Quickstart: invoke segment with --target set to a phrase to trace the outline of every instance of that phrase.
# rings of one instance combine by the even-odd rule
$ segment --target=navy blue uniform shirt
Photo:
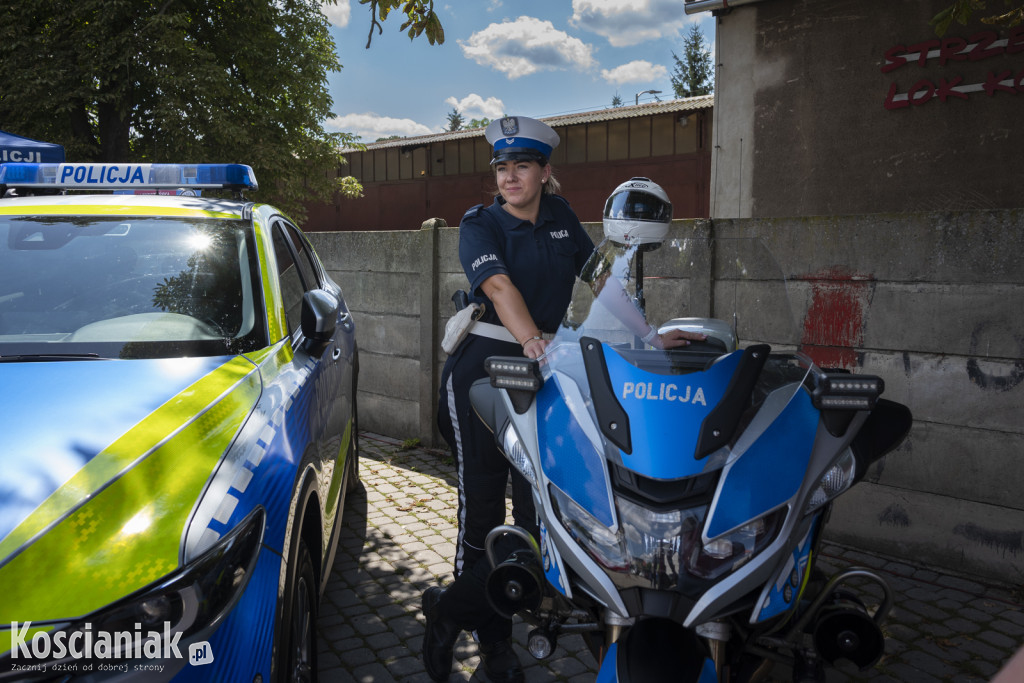
[[[466,212],[460,224],[459,241],[460,260],[470,284],[470,300],[487,303],[487,311],[482,321],[501,324],[490,302],[479,289],[487,278],[497,274],[506,274],[521,294],[532,317],[543,332],[555,332],[569,304],[575,279],[594,249],[593,243],[567,202],[558,195],[542,195],[536,224],[516,218],[502,208],[503,200],[498,196],[490,206],[477,205]]]

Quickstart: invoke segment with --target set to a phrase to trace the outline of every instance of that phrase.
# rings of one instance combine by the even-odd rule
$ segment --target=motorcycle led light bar
[[[539,391],[543,384],[538,362],[534,359],[507,357],[490,357],[485,360],[485,369],[490,378],[491,386],[503,389],[533,392]]]
[[[880,379],[867,377],[863,378],[853,376],[849,378],[843,378],[829,377],[829,388],[833,391],[844,393],[858,393],[875,394],[879,392],[879,387]]]
[[[819,381],[818,385],[813,393],[813,402],[816,407],[822,410],[869,410],[874,408],[878,398],[884,390],[884,383],[881,378],[874,376],[863,376],[841,373],[826,373]]]
[[[259,187],[251,167],[240,164],[144,164],[122,163],[0,163],[0,186],[60,190],[145,190],[187,188],[204,189],[255,190]]]

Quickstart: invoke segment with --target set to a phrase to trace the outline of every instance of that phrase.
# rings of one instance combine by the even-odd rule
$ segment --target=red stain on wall
[[[858,365],[857,350],[863,343],[863,330],[867,306],[871,289],[872,276],[857,274],[836,267],[800,278],[811,282],[812,294],[811,303],[805,316],[801,347],[820,367],[853,369]]]

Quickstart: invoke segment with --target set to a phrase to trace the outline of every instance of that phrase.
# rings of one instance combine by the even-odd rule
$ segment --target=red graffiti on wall
[[[929,40],[910,45],[898,44],[886,50],[881,72],[888,73],[910,64],[925,67],[932,63],[942,67],[961,62],[974,62],[995,57],[1006,57],[1024,52],[1024,25],[1010,29],[1007,38],[1001,39],[996,31],[987,30],[976,33],[967,38],[953,37]],[[988,72],[983,82],[965,84],[958,75],[920,78],[904,93],[895,81],[891,83],[884,104],[886,109],[893,110],[922,105],[934,100],[944,103],[954,100],[968,100],[973,93],[984,93],[991,98],[997,93],[1015,94],[1024,93],[1024,70],[1004,65]]]
[[[885,63],[881,68],[882,73],[888,73],[910,63],[916,62],[919,66],[925,66],[929,59],[937,59],[940,65],[944,66],[953,61],[976,61],[1006,54],[1016,54],[1024,51],[1024,26],[1019,26],[1010,30],[1007,38],[1000,40],[998,32],[990,30],[981,31],[966,39],[959,37],[948,37],[941,39],[933,39],[910,45],[898,44],[885,51]]]
[[[944,103],[951,99],[968,100],[970,93],[983,92],[992,97],[997,91],[1012,94],[1024,93],[1024,69],[1015,74],[1009,70],[997,72],[988,72],[985,83],[962,84],[962,78],[956,77],[950,80],[940,77],[937,83],[925,78],[918,81],[905,93],[897,93],[897,85],[892,82],[884,103],[885,108],[890,110],[922,105],[936,98]]]
[[[810,281],[812,290],[811,303],[805,316],[801,344],[802,349],[821,367],[854,369],[858,364],[857,349],[862,346],[864,323],[873,277],[849,272],[839,266],[800,278]]]

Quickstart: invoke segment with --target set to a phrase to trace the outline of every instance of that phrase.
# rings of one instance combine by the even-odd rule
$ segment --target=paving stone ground
[[[418,448],[402,449],[402,444],[385,436],[363,433],[361,439],[360,477],[363,484],[347,501],[341,540],[319,616],[319,675],[322,682],[430,683],[420,658],[424,627],[419,598],[426,587],[451,581],[451,560],[455,550],[457,497],[453,463],[448,453]],[[885,624],[886,654],[874,669],[864,672],[846,669],[829,671],[828,683],[867,681],[882,683],[979,683],[989,681],[1024,642],[1024,611],[1020,591],[836,545],[826,544],[819,562],[828,571],[856,565],[875,569],[885,576],[893,589],[895,604]],[[579,636],[561,638],[553,655],[543,662],[533,659],[524,649],[529,626],[519,621],[512,635],[529,683],[588,683],[594,681],[598,666]],[[480,663],[473,641],[464,633],[457,644],[451,681],[484,681],[487,677],[474,673]],[[788,672],[778,667],[771,675],[773,681],[790,681]]]

